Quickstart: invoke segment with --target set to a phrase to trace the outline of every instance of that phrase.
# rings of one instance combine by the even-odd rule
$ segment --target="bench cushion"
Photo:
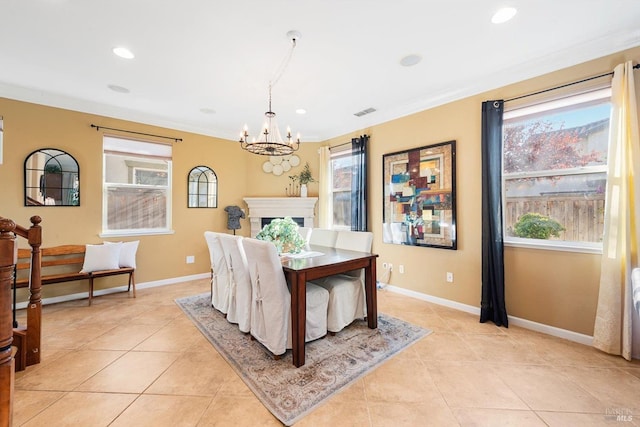
[[[93,245],[87,244],[83,265],[81,273],[88,273],[101,270],[117,270],[119,267],[120,252],[122,247],[122,243],[114,243],[106,245]]]
[[[138,241],[122,242],[119,260],[119,267],[127,267],[136,268],[136,255],[139,243],[139,239]],[[116,244],[113,242],[105,241],[104,244]]]

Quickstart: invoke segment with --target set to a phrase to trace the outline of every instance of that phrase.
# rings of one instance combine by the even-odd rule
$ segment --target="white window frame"
[[[98,235],[102,237],[134,236],[145,235],[174,234],[172,227],[172,146],[156,142],[136,140],[106,135],[103,138],[103,165],[102,182],[103,186],[102,209],[102,232]],[[166,226],[157,228],[121,229],[113,230],[108,229],[108,208],[107,203],[109,188],[154,188],[163,189],[166,193]],[[153,170],[167,172],[167,185],[163,186],[126,183],[116,183],[106,182],[107,177],[106,170],[106,159],[109,154],[121,155],[135,157],[142,162],[146,159],[154,159],[161,158],[166,161],[167,168],[163,170],[136,166],[131,168],[134,175],[136,169]]]
[[[607,165],[599,165],[557,170],[547,170],[532,172],[505,173],[502,169],[503,242],[505,246],[512,247],[597,254],[602,254],[602,242],[563,241],[522,238],[507,235],[507,227],[505,215],[507,201],[506,194],[506,179],[525,178],[542,178],[552,176],[563,176],[600,173],[607,173]],[[503,121],[524,116],[596,100],[611,99],[611,86],[595,88],[586,92],[566,95],[561,98],[539,102],[535,104],[522,106],[511,109],[506,109],[503,115]],[[504,158],[502,163],[504,169]]]
[[[343,231],[350,231],[351,229],[350,225],[335,225],[333,221],[333,214],[334,208],[333,204],[334,196],[333,198],[335,192],[342,192],[347,191],[351,194],[351,187],[344,189],[335,188],[333,180],[333,161],[338,158],[343,157],[347,157],[351,156],[351,145],[345,145],[345,149],[333,152],[330,153],[329,170],[329,178],[330,182],[329,189],[329,212],[331,213],[329,217],[329,228],[334,230]]]

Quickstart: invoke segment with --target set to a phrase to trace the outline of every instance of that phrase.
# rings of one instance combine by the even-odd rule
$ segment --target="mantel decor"
[[[288,176],[291,181],[288,189],[286,191],[287,196],[296,196],[307,197],[307,184],[309,183],[316,182],[312,175],[310,170],[310,166],[307,161],[304,166],[302,171],[298,174]]]
[[[455,140],[383,155],[383,243],[389,243],[457,250],[456,225],[455,161]]]

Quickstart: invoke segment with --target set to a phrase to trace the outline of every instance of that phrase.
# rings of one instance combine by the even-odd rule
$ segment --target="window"
[[[170,232],[171,224],[171,191],[172,149],[170,145],[105,136],[103,142],[103,235],[141,234]]]
[[[215,172],[210,168],[206,166],[197,166],[190,171],[188,177],[188,207],[193,208],[197,207],[210,208],[217,208],[217,178]]]
[[[600,250],[603,232],[610,108],[610,89],[603,89],[505,112],[503,126],[503,186],[505,241],[509,243],[518,243],[590,250]]]
[[[351,230],[351,202],[352,178],[353,174],[352,169],[352,158],[351,149],[347,150],[331,154],[330,166],[331,192],[331,205],[330,209],[333,213],[331,221],[331,229],[340,229]]]

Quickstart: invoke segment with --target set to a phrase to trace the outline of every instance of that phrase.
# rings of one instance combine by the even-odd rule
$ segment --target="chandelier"
[[[292,47],[279,68],[274,79],[269,83],[268,92],[269,96],[268,101],[268,110],[265,114],[265,120],[258,138],[254,137],[249,142],[249,134],[247,125],[245,125],[240,135],[239,141],[242,148],[254,154],[273,156],[283,156],[291,154],[299,149],[300,141],[300,134],[293,138],[289,126],[285,136],[286,140],[283,140],[277,124],[276,114],[272,109],[272,88],[278,81],[284,72],[293,54],[296,44],[296,40],[300,38],[300,32],[291,30],[287,33],[287,37],[292,40]]]

